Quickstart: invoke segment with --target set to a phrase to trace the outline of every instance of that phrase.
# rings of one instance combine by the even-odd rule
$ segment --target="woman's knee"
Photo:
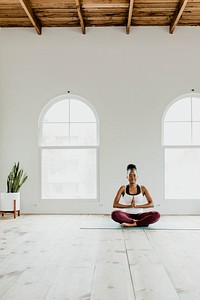
[[[156,211],[152,211],[153,216],[156,221],[158,221],[160,218],[160,213]]]
[[[119,220],[118,219],[119,213],[120,215],[120,210],[116,210],[111,213],[111,218],[115,221]]]

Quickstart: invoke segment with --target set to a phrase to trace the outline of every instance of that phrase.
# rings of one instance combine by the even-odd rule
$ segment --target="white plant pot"
[[[0,211],[14,211],[14,200],[16,200],[16,210],[20,210],[20,193],[1,193],[0,198]]]

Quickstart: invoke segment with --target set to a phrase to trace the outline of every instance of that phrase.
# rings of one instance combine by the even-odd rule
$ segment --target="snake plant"
[[[24,184],[28,177],[26,173],[24,174],[23,168],[22,170],[20,167],[20,163],[18,162],[19,163],[15,163],[11,171],[8,176],[7,181],[7,192],[10,193],[14,193],[19,192],[20,189],[23,184]]]

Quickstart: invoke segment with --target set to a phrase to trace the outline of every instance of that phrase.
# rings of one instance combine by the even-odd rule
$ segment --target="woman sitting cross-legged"
[[[137,183],[137,167],[133,164],[129,164],[127,167],[127,176],[129,183],[128,185],[120,187],[114,200],[113,207],[115,208],[119,208],[119,210],[114,210],[111,215],[111,218],[116,222],[120,223],[122,227],[147,226],[156,222],[160,219],[160,213],[156,211],[150,211],[144,212],[143,209],[148,208],[154,207],[153,201],[151,196],[149,192],[145,186],[139,186]]]

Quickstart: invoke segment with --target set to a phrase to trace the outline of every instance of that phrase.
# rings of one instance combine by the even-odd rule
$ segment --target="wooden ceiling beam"
[[[85,34],[86,32],[85,28],[83,15],[81,5],[80,0],[75,0],[77,10],[79,19],[80,20],[81,30],[82,28],[82,33]]]
[[[170,25],[169,32],[172,34],[174,32],[175,28],[177,25],[180,19],[187,4],[188,0],[181,0],[178,8],[175,14],[174,18],[171,23]]]
[[[132,21],[133,8],[134,0],[130,0],[129,6],[128,19],[126,29],[126,33],[129,34],[130,33],[131,19]]]
[[[20,3],[28,17],[36,31],[40,36],[41,34],[41,28],[40,24],[39,24],[37,19],[34,14],[32,8],[30,6],[29,2],[26,0],[19,0]]]

